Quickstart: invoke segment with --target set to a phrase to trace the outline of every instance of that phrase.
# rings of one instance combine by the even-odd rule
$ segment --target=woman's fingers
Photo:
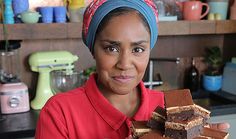
[[[224,131],[230,128],[230,124],[228,123],[213,123],[209,124],[210,128],[216,129]]]

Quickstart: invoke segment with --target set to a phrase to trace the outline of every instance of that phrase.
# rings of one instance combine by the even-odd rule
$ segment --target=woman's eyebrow
[[[132,45],[138,45],[146,43],[149,43],[149,41],[144,40],[140,40],[142,41],[132,42]]]
[[[100,40],[100,41],[108,43],[114,45],[118,45],[122,42],[111,40],[106,39],[104,40]]]

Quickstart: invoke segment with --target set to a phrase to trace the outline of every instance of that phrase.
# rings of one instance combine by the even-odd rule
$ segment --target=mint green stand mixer
[[[29,61],[29,65],[30,65],[32,71],[36,72],[40,72],[39,73],[35,98],[31,101],[31,106],[32,108],[37,110],[42,108],[48,99],[52,96],[53,96],[53,90],[51,89],[50,82],[50,72],[58,70],[64,70],[69,73],[74,71],[74,62],[78,60],[78,56],[74,55],[67,51],[46,51],[44,52],[36,52],[30,55]]]

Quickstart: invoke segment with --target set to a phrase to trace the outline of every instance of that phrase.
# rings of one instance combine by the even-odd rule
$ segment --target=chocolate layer
[[[152,113],[152,116],[155,120],[157,116],[159,119],[159,117],[163,119],[164,120],[166,120],[167,114],[166,115],[166,110],[163,108],[159,106],[158,105]]]
[[[175,113],[169,113],[167,117],[167,121],[171,121],[175,119],[182,120],[184,121],[192,117],[193,115],[194,117],[194,110],[192,109],[188,110]]]
[[[208,120],[210,118],[210,114],[211,112],[202,107],[198,105],[194,104],[194,111],[196,115],[199,115],[203,117],[205,119],[203,120]]]
[[[140,137],[141,136],[145,134],[146,133],[150,132],[151,130],[152,129],[147,126],[147,121],[132,121],[131,130],[132,133],[134,138]]]
[[[165,124],[165,128],[168,128],[178,130],[187,130],[195,126],[202,125],[203,123],[203,118],[200,116],[193,116],[189,118],[183,121],[184,120],[175,119],[171,121],[166,121]]]
[[[148,133],[139,138],[140,139],[169,139],[166,137],[164,137],[162,133],[158,131],[154,130],[153,130]]]
[[[187,106],[192,105],[194,104],[192,98],[191,94],[189,89],[184,89],[180,90],[174,90],[168,91],[164,93],[165,97],[165,105],[167,109],[172,107]]]
[[[167,117],[169,114],[177,113],[180,113],[186,111],[193,110],[194,105],[189,105],[187,106],[179,106],[166,108],[167,113]]]
[[[204,127],[200,135],[204,137],[209,137],[219,139],[227,139],[229,136],[230,135],[226,132],[219,130],[210,128]]]
[[[160,118],[160,120],[156,120],[151,118],[152,119],[148,120],[147,125],[149,127],[152,129],[158,130],[162,132],[164,132],[165,128],[165,121],[162,121],[164,120]]]
[[[165,131],[165,136],[176,139],[191,139],[199,135],[202,127],[202,125],[197,125],[199,126],[195,126],[187,130],[178,130],[170,128],[166,128]]]

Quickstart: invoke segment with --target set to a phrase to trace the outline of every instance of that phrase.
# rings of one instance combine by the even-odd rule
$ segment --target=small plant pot
[[[203,85],[204,89],[208,91],[215,92],[221,89],[222,85],[222,75],[217,76],[213,76],[203,75]]]

